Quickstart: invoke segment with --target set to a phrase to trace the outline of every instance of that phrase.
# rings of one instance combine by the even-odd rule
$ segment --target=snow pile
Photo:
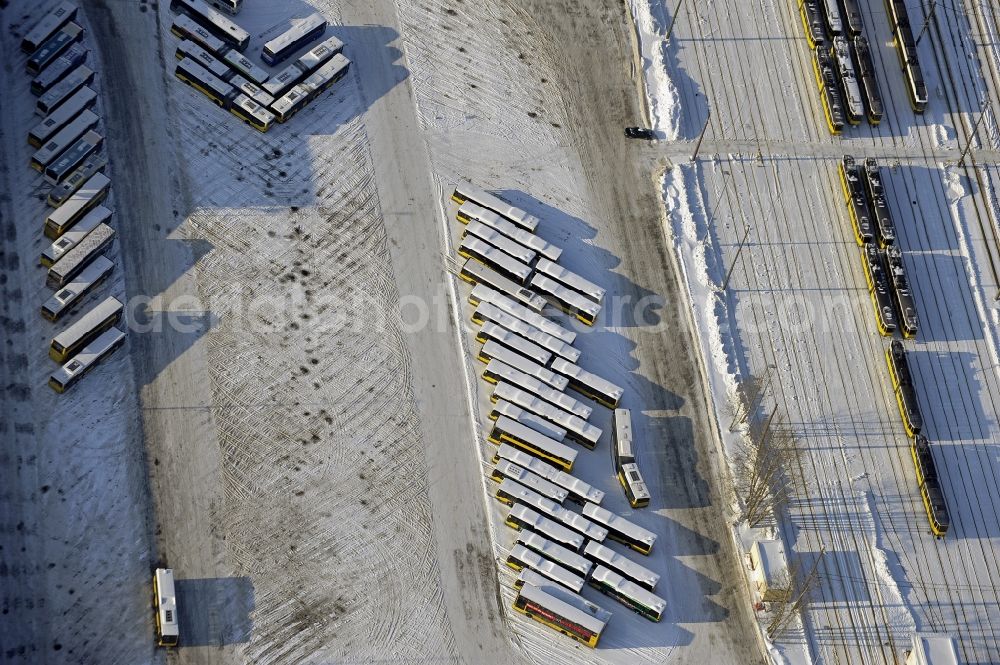
[[[668,140],[676,140],[679,132],[680,112],[679,93],[670,76],[667,63],[670,45],[666,38],[671,19],[666,14],[663,4],[646,0],[629,0],[630,11],[637,29],[641,61],[646,83],[645,89],[650,112],[650,120],[652,127],[662,134]]]

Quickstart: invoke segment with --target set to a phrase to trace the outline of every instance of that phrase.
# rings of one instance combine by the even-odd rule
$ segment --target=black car
[[[647,128],[635,127],[626,127],[624,131],[625,137],[631,138],[651,140],[656,138],[653,130]]]

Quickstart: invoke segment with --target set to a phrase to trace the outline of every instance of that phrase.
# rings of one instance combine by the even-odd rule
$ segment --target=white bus
[[[651,498],[651,496],[647,486],[636,463],[626,463],[621,465],[621,469],[617,476],[625,491],[626,497],[633,508],[639,508],[648,506]]]
[[[532,429],[561,443],[565,440],[566,430],[544,419],[526,411],[508,401],[498,399],[491,408],[489,415],[490,420],[496,420],[500,417],[504,416],[521,423]]]
[[[108,297],[89,311],[76,322],[54,337],[50,344],[49,355],[54,361],[62,363],[100,335],[114,326],[120,321],[124,307],[122,303],[113,297]]]
[[[257,85],[262,84],[269,79],[269,74],[264,70],[256,65],[240,53],[232,49],[226,49],[218,53],[218,56],[232,68]]]
[[[529,569],[524,569],[521,574],[523,581],[513,604],[515,610],[567,636],[592,648],[596,647],[611,615],[610,613],[579,595],[543,578]]]
[[[71,46],[82,39],[84,32],[83,28],[75,23],[70,21],[41,44],[28,60],[26,64],[26,71],[32,76],[36,75],[56,59]]]
[[[455,187],[451,198],[460,205],[469,200],[481,207],[492,211],[500,215],[524,230],[534,233],[539,223],[539,219],[495,196],[475,187],[467,181],[462,181]]]
[[[499,273],[488,266],[475,259],[467,259],[458,273],[460,278],[474,285],[482,283],[513,299],[537,313],[541,313],[547,301],[542,297]]]
[[[649,591],[654,591],[661,576],[606,546],[595,542],[588,542],[583,551],[584,555],[596,564],[602,565],[631,580]]]
[[[522,337],[551,353],[575,362],[580,356],[580,351],[560,340],[503,311],[492,303],[482,302],[472,314],[471,319],[474,323],[484,325],[488,322],[492,322],[506,330]]]
[[[594,588],[613,598],[647,619],[657,622],[661,620],[663,613],[666,609],[666,601],[604,566],[597,565],[591,575],[589,582]]]
[[[284,123],[308,105],[310,98],[310,89],[300,83],[296,85],[273,103],[270,109],[273,111],[278,122]]]
[[[607,536],[607,530],[579,514],[573,512],[510,479],[505,479],[500,485],[495,495],[498,500],[509,505],[520,502],[593,540],[603,542]]]
[[[230,112],[250,126],[259,131],[264,132],[268,131],[275,119],[274,114],[269,111],[256,101],[243,94],[239,94],[233,101]]]
[[[538,236],[515,225],[494,212],[468,201],[460,206],[456,215],[458,221],[466,224],[477,221],[490,227],[530,250],[551,261],[557,261],[562,253],[561,249],[549,243]]]
[[[507,444],[501,444],[493,458],[494,464],[501,459],[507,460],[567,490],[569,499],[578,504],[582,505],[588,502],[599,504],[603,501],[605,493],[589,484],[546,463],[540,459]]]
[[[102,154],[95,154],[86,160],[59,184],[51,187],[47,199],[48,205],[54,208],[61,206],[86,182],[98,173],[102,172],[107,165],[107,158]]]
[[[179,14],[174,20],[171,26],[171,32],[176,36],[182,39],[186,39],[194,42],[211,52],[217,54],[221,53],[229,48],[225,43],[206,28],[202,26],[185,14]]]
[[[75,93],[54,111],[45,118],[29,132],[28,143],[35,148],[39,148],[80,114],[83,110],[91,108],[95,104],[97,97],[96,91],[86,86]]]
[[[106,224],[110,222],[112,211],[102,205],[98,205],[88,212],[77,222],[42,252],[39,263],[44,267],[50,267],[67,252],[81,242],[87,235],[101,224]]]
[[[112,328],[101,335],[51,375],[48,382],[49,386],[58,393],[62,393],[79,380],[96,365],[116,350],[125,341],[125,333],[116,328]]]
[[[530,267],[537,257],[536,253],[500,233],[494,229],[478,221],[469,221],[461,236],[465,238],[471,235],[477,237],[497,249]]]
[[[156,609],[156,623],[157,641],[160,646],[175,646],[179,640],[179,627],[177,613],[177,603],[173,573],[171,569],[156,568],[154,575],[154,594]]]
[[[571,345],[576,340],[576,333],[565,328],[539,314],[535,313],[504,295],[482,284],[477,284],[470,295],[469,302],[474,306],[478,306],[482,302],[491,303],[510,315],[520,319],[530,325]]]
[[[495,342],[532,360],[543,367],[552,359],[552,354],[533,342],[521,336],[507,330],[492,321],[485,320],[475,339],[484,344],[489,341]]]
[[[583,419],[590,418],[592,409],[568,395],[549,386],[531,376],[497,360],[490,360],[483,374],[483,378],[490,383],[506,382],[531,393],[550,403]]]
[[[557,390],[564,391],[568,385],[568,380],[563,376],[559,375],[528,358],[519,354],[491,340],[484,343],[478,357],[482,362],[487,363],[494,359],[543,382]]]
[[[521,262],[479,238],[474,236],[464,236],[457,250],[458,254],[467,259],[476,259],[522,287],[531,275],[531,267]]]
[[[602,307],[578,293],[541,273],[536,273],[532,276],[529,284],[541,293],[553,305],[565,313],[575,317],[587,325],[591,326],[595,323]]]
[[[597,304],[601,303],[606,293],[604,289],[548,259],[540,259],[535,267],[537,271],[582,294]]]
[[[579,551],[586,540],[583,536],[554,521],[523,504],[517,503],[511,507],[509,514],[505,519],[505,524],[518,531],[529,530],[542,535],[553,541],[561,544],[574,551]]]
[[[581,394],[611,409],[617,408],[624,393],[624,389],[562,358],[554,358],[550,366],[552,370],[568,378],[569,387]]]
[[[108,194],[110,186],[110,179],[102,173],[97,173],[85,183],[61,206],[52,211],[46,218],[44,228],[44,235],[52,239],[57,239],[78,221],[88,212],[102,202]]]
[[[179,60],[189,59],[197,63],[207,72],[218,79],[236,88],[257,103],[267,107],[274,102],[274,98],[257,85],[242,76],[208,50],[192,39],[186,39],[179,43],[175,51],[175,57]],[[237,52],[227,49],[227,52],[242,58]]]
[[[539,554],[572,572],[584,578],[588,575],[593,566],[592,562],[575,551],[570,550],[559,544],[549,540],[541,535],[532,531],[522,530],[518,536],[515,542]]]
[[[219,12],[214,9],[202,0],[171,0],[171,10],[178,12],[182,11],[195,21],[207,29],[220,39],[237,50],[243,52],[248,47],[250,40],[250,35],[238,25]]]
[[[36,96],[40,96],[50,89],[71,71],[84,63],[89,52],[82,44],[78,43],[73,45],[62,55],[40,72],[31,82],[31,92]]]
[[[584,419],[554,406],[550,402],[543,400],[532,393],[507,382],[499,381],[496,386],[491,396],[491,401],[505,400],[529,412],[545,419],[565,430],[568,438],[592,450],[596,447],[603,433],[601,429],[591,424]]]
[[[264,62],[271,66],[275,66],[288,58],[305,45],[321,37],[327,28],[328,22],[320,13],[314,13],[302,19],[294,20],[292,26],[281,34],[265,43],[261,57]]]
[[[577,456],[577,451],[518,422],[502,416],[497,419],[488,436],[488,440],[498,445],[506,443],[539,457],[547,460],[566,471],[571,471]]]
[[[106,279],[111,273],[113,269],[113,262],[102,256],[97,258],[89,265],[70,283],[58,291],[47,301],[43,305],[41,309],[42,316],[50,321],[56,321],[69,311],[72,307]]]
[[[500,459],[490,474],[491,479],[499,483],[505,478],[509,478],[542,495],[561,504],[566,499],[568,494],[566,490],[557,486],[549,481],[518,466],[506,460]]]
[[[21,50],[27,54],[31,55],[45,42],[70,21],[76,18],[78,7],[72,2],[60,2],[41,19],[34,26],[23,38],[21,44]]]
[[[584,578],[563,567],[520,544],[515,544],[511,549],[506,560],[507,565],[515,570],[520,571],[526,568],[533,570],[548,579],[562,585],[576,593],[581,592],[585,582]]]
[[[75,277],[93,260],[103,253],[112,244],[115,234],[114,229],[102,223],[79,243],[65,254],[47,270],[47,284],[53,288],[60,288],[66,285]]]
[[[84,86],[88,86],[94,81],[96,73],[84,63],[77,67],[62,80],[40,96],[36,103],[35,112],[43,116],[50,114]]]
[[[180,80],[205,95],[221,108],[228,109],[231,105],[234,98],[239,94],[235,87],[224,81],[206,69],[199,62],[186,57],[176,64],[175,76]]]
[[[103,146],[104,137],[91,129],[71,145],[53,162],[45,170],[45,181],[51,185],[58,185],[79,167]]]
[[[336,54],[327,62],[319,67],[306,78],[301,85],[308,89],[310,102],[317,98],[321,93],[346,76],[350,68],[351,61],[342,54]]]
[[[89,110],[83,110],[75,119],[58,132],[39,149],[33,155],[30,162],[31,167],[41,173],[61,155],[86,133],[95,127],[99,119],[97,115]]]
[[[600,524],[607,529],[609,537],[645,555],[650,553],[657,538],[656,534],[600,506],[593,504],[587,504],[582,508],[583,515]]]

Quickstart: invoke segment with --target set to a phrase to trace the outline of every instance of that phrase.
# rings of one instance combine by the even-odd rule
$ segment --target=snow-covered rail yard
[[[260,48],[297,19],[320,12],[351,62],[347,75],[288,120],[259,133],[176,79],[170,2],[79,1],[113,181],[116,273],[88,302],[114,295],[128,304],[128,345],[62,396],[44,386],[53,364],[44,355],[54,327],[37,312],[50,293],[37,262],[46,188],[31,169],[24,137],[36,122],[19,40],[51,3],[11,0],[0,7],[0,116],[4,332],[0,522],[0,659],[23,663],[426,663],[903,662],[914,633],[953,636],[962,663],[996,662],[1000,657],[998,425],[1000,152],[1000,9],[982,0],[939,4],[917,48],[930,96],[923,116],[911,111],[882,3],[863,4],[862,15],[885,105],[884,119],[829,135],[796,1],[682,3],[674,21],[675,0],[374,0],[245,0],[234,20],[251,35],[245,56],[273,76],[290,64],[261,65]],[[450,193],[465,179],[540,218],[537,235],[563,252],[556,262],[607,291],[594,328],[546,306],[546,316],[577,333],[578,365],[622,387],[652,502],[633,510],[613,474],[609,451],[612,412],[594,401],[589,421],[605,432],[595,451],[578,446],[573,474],[605,493],[602,505],[656,534],[651,556],[605,544],[655,573],[667,610],[655,624],[586,584],[581,595],[613,613],[596,649],[589,649],[511,609],[516,576],[504,564],[519,534],[503,523],[509,509],[494,499],[491,384],[484,383],[468,285],[456,276],[462,231]],[[893,390],[837,168],[844,154],[878,158],[920,321],[906,354],[952,522],[943,539],[931,535]],[[738,524],[732,473],[744,433],[734,412],[736,383],[764,380],[756,421],[773,412],[798,451],[789,501],[756,533]],[[767,637],[780,603],[758,603],[744,551],[764,537],[781,541],[806,599]],[[166,565],[175,571],[181,641],[176,649],[158,649],[150,603],[152,570]],[[629,141],[621,128],[647,123],[659,141]],[[907,1],[914,32],[921,32],[927,6]]]

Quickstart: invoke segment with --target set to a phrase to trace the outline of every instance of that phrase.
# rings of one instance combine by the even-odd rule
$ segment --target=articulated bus
[[[497,213],[480,206],[470,201],[466,201],[459,208],[456,215],[457,220],[464,224],[468,224],[475,221],[485,225],[500,233],[524,247],[551,261],[557,261],[563,253],[561,249],[549,243],[533,233],[517,226]]]
[[[532,233],[536,231],[539,221],[537,217],[526,212],[493,195],[475,187],[467,181],[462,181],[455,187],[451,199],[460,205],[469,200],[481,207],[499,214],[517,226]]]
[[[583,536],[558,523],[523,504],[517,503],[511,507],[509,514],[505,519],[505,524],[518,531],[528,530],[542,535],[554,542],[560,543],[573,551],[579,551],[586,540]]]
[[[593,562],[608,568],[629,579],[650,592],[654,591],[661,576],[606,546],[595,542],[588,542],[582,553]]]
[[[47,202],[49,206],[56,208],[64,203],[86,182],[98,173],[102,172],[107,165],[107,158],[102,154],[95,154],[85,161],[59,184],[51,188],[47,197]]]
[[[113,262],[102,256],[97,258],[90,264],[70,283],[62,289],[58,290],[49,300],[44,303],[41,309],[42,316],[48,320],[55,322],[71,309],[78,302],[99,285],[110,275],[113,269]]]
[[[308,76],[302,83],[297,85],[289,92],[274,102],[271,109],[279,122],[285,122],[303,108],[317,98],[320,94],[345,77],[350,67],[350,60],[338,53]]]
[[[505,442],[528,453],[549,461],[567,472],[571,471],[577,456],[577,451],[518,422],[506,417],[499,417],[488,435],[488,440],[498,445]]]
[[[906,432],[911,438],[919,434],[922,427],[922,418],[904,348],[900,340],[893,340],[886,351],[886,359],[895,396]]]
[[[482,326],[476,337],[477,341],[484,344],[489,341],[495,342],[532,360],[539,365],[544,366],[552,359],[552,354],[533,342],[515,333],[509,331],[494,322],[488,320],[483,322]]]
[[[577,641],[592,648],[596,647],[611,614],[583,597],[546,580],[539,575],[529,576],[530,570],[524,570],[521,575],[524,580],[513,603],[513,607],[516,611]]]
[[[496,420],[500,417],[504,416],[521,423],[530,428],[561,443],[565,440],[566,430],[505,400],[499,399],[493,404],[488,416],[492,420]]]
[[[40,264],[47,268],[53,265],[67,252],[77,245],[91,232],[101,225],[109,223],[112,211],[102,205],[97,205],[68,229],[48,247],[43,250],[40,259]]]
[[[807,41],[811,49],[825,45],[826,39],[826,31],[821,10],[818,4],[819,0],[798,0],[800,18],[804,28]]]
[[[849,124],[858,125],[864,117],[865,111],[848,41],[845,36],[838,36],[834,38],[831,54],[840,76],[845,114]]]
[[[84,32],[83,28],[75,23],[70,21],[49,38],[36,50],[26,63],[27,73],[33,76],[38,74],[61,55],[71,46],[82,39]]]
[[[80,64],[62,80],[40,96],[36,103],[35,112],[40,115],[45,116],[51,113],[68,100],[74,94],[85,86],[89,86],[94,80],[96,75],[94,71],[85,64]]]
[[[585,579],[562,566],[544,557],[521,544],[515,544],[511,549],[505,563],[511,568],[517,571],[527,568],[533,570],[548,579],[564,586],[577,593],[581,592],[585,583]]]
[[[501,459],[492,471],[490,477],[497,482],[502,482],[504,478],[509,478],[542,495],[561,504],[567,498],[568,492],[547,480],[516,465],[506,460]]]
[[[854,56],[858,67],[858,79],[867,104],[867,112],[869,123],[876,126],[880,123],[884,113],[884,108],[869,44],[864,36],[856,35],[852,44]]]
[[[108,297],[88,312],[79,320],[54,337],[51,342],[49,350],[49,355],[54,361],[62,363],[100,335],[114,326],[120,321],[124,307],[122,303],[113,297]]]
[[[650,494],[637,465],[632,434],[631,415],[629,409],[614,409],[611,449],[612,459],[612,466],[630,504],[634,509],[647,506],[650,500]]]
[[[21,43],[21,50],[25,53],[31,55],[45,42],[70,21],[75,19],[78,9],[76,5],[70,2],[61,2],[51,10],[26,34]]]
[[[826,123],[832,135],[838,135],[842,133],[846,122],[844,108],[837,82],[833,60],[824,46],[817,46],[813,51],[813,64],[816,80],[818,85]]]
[[[901,68],[903,72],[909,99],[914,112],[920,114],[924,112],[928,99],[927,90],[918,60],[916,46],[904,0],[886,0],[887,15],[894,38],[893,43],[897,51]]]
[[[72,121],[83,111],[92,107],[96,103],[97,95],[93,89],[85,86],[76,92],[55,110],[47,116],[29,132],[28,143],[35,148],[39,148]]]
[[[589,299],[541,273],[535,273],[530,280],[530,285],[540,291],[549,302],[565,313],[574,316],[586,325],[593,326],[600,311],[601,307]]]
[[[585,296],[597,304],[601,303],[606,293],[605,289],[568,270],[552,261],[541,257],[535,267],[538,272]]]
[[[109,192],[110,184],[110,179],[102,173],[97,173],[85,183],[61,206],[50,213],[45,220],[44,235],[52,239],[57,239],[84,215],[103,201]]]
[[[113,327],[102,334],[51,375],[48,382],[49,386],[58,393],[62,393],[78,381],[97,364],[110,355],[125,342],[125,333]]]
[[[494,341],[486,341],[478,355],[480,361],[487,363],[494,359],[543,382],[557,390],[564,391],[569,385],[568,379],[537,363],[530,359],[512,351]]]
[[[469,297],[470,304],[478,307],[481,302],[491,303],[506,313],[520,319],[526,323],[570,345],[575,341],[577,334],[542,316],[531,311],[527,308],[504,295],[482,284],[477,284],[473,289]]]
[[[171,25],[171,32],[180,39],[193,41],[212,53],[219,54],[230,48],[224,42],[207,29],[185,14],[178,14]]]
[[[538,379],[497,360],[490,360],[483,374],[483,378],[491,383],[498,383],[502,381],[511,384],[535,395],[557,407],[583,419],[589,418],[592,413],[592,408],[562,392],[550,387]]]
[[[573,441],[590,449],[594,450],[603,433],[601,429],[589,423],[583,418],[567,412],[538,397],[531,392],[524,390],[513,384],[499,380],[490,398],[495,403],[501,400],[507,401],[533,414],[541,417],[557,425],[566,431],[566,436]]]
[[[601,565],[597,565],[591,575],[589,583],[592,587],[613,598],[643,617],[655,622],[659,622],[666,607],[666,601],[613,571]]]
[[[528,280],[531,274],[531,267],[521,262],[478,237],[463,236],[462,240],[457,250],[458,254],[467,259],[475,259],[491,268],[514,282],[519,286],[523,286]]]
[[[588,502],[599,504],[603,501],[605,493],[585,482],[552,466],[544,461],[507,444],[501,444],[493,458],[493,462],[497,463],[501,459],[509,461],[567,490],[568,494],[568,499],[582,506]]]
[[[522,337],[553,354],[574,362],[578,360],[581,354],[579,350],[551,335],[542,331],[518,318],[508,314],[492,303],[482,302],[472,314],[471,319],[474,323],[484,325],[488,322],[492,322],[506,330]]]
[[[508,505],[513,505],[520,502],[591,539],[602,543],[607,537],[607,530],[599,525],[576,513],[569,510],[510,479],[503,479],[495,495],[498,500]]]
[[[554,358],[550,366],[553,371],[568,378],[569,387],[575,391],[611,409],[617,408],[624,393],[624,389],[562,358]]]
[[[635,524],[628,520],[600,506],[588,503],[583,507],[582,514],[607,529],[609,538],[621,543],[645,555],[649,555],[656,540],[656,534]]]
[[[250,35],[238,25],[216,10],[202,0],[171,0],[171,10],[176,13],[182,11],[195,21],[207,29],[220,39],[240,52],[245,51],[250,42]]]
[[[269,74],[264,70],[256,65],[247,58],[237,51],[228,48],[216,54],[226,63],[235,70],[258,86],[268,80]]]
[[[231,85],[225,82],[207,70],[199,63],[189,58],[185,58],[176,64],[175,76],[184,83],[194,88],[205,95],[221,108],[225,109],[229,107],[239,92]]]
[[[856,241],[859,246],[869,243],[873,240],[873,233],[866,193],[860,175],[861,170],[852,156],[845,154],[839,165],[839,175]]]
[[[51,185],[58,185],[102,147],[104,138],[94,130],[90,130],[63,152],[57,160],[45,168],[45,181]]]
[[[65,286],[85,268],[93,260],[104,252],[112,244],[115,234],[114,229],[102,223],[47,270],[47,284],[54,288],[61,288]]]
[[[531,266],[537,257],[537,253],[512,240],[494,229],[478,221],[469,221],[462,233],[462,239],[472,235],[526,265]]]
[[[871,301],[875,311],[877,328],[882,336],[891,336],[896,329],[896,321],[892,301],[889,282],[882,260],[881,254],[874,244],[866,244],[862,251],[862,260]]]
[[[153,581],[156,612],[156,625],[157,641],[160,646],[176,646],[179,639],[179,626],[177,616],[177,602],[174,585],[173,571],[170,569],[156,568]]]
[[[893,300],[899,315],[900,328],[905,338],[914,338],[918,330],[918,321],[915,309],[915,301],[906,275],[900,248],[896,246],[889,246],[886,250],[886,261],[888,265],[888,277],[892,292]]]
[[[893,244],[895,240],[895,228],[885,196],[879,165],[874,158],[867,158],[864,162],[864,166],[858,170],[864,181],[865,189],[868,196],[868,201],[875,223],[875,228],[878,244],[882,249]]]
[[[933,534],[938,537],[945,537],[950,525],[950,519],[939,480],[929,441],[922,435],[918,434],[910,443],[911,456],[914,463],[917,480],[925,510]]]
[[[259,105],[268,106],[274,102],[274,98],[257,85],[253,83],[234,71],[231,67],[195,41],[186,38],[178,46],[175,52],[175,57],[179,60],[189,59],[196,62],[210,74],[236,88]],[[226,49],[230,53],[237,52]],[[238,106],[235,101],[233,107]]]
[[[592,562],[575,551],[570,550],[557,543],[551,541],[532,531],[520,531],[516,543],[541,555],[568,570],[584,578],[588,575],[593,566]]]
[[[88,54],[86,47],[78,43],[71,46],[65,53],[43,70],[31,81],[31,93],[36,96],[42,95],[60,81],[71,71],[84,63]]]
[[[264,45],[261,57],[266,64],[274,66],[285,60],[302,47],[322,36],[328,25],[327,21],[320,13],[314,13],[305,18],[294,21],[292,27],[269,41]]]
[[[263,84],[264,89],[277,98],[303,78],[337,55],[342,53],[344,46],[343,42],[336,37],[329,37],[292,63],[278,74],[273,76]]]
[[[83,110],[77,118],[68,124],[33,154],[30,163],[31,167],[41,173],[87,132],[96,127],[99,119],[97,115],[89,110]]]

